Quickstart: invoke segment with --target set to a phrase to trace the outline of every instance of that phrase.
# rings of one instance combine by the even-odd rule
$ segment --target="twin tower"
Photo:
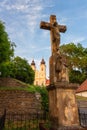
[[[34,85],[45,86],[46,86],[46,67],[44,59],[42,57],[42,59],[40,63],[40,69],[38,70],[36,69],[36,65],[34,61],[33,59],[31,65],[32,69],[36,72],[35,73]]]

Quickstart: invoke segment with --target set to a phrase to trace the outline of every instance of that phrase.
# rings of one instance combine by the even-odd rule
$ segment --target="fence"
[[[8,114],[5,113],[2,117],[3,117],[2,120],[3,118],[2,122],[0,119],[0,126],[1,124],[0,130],[2,130],[2,127],[4,126],[3,122],[4,123],[3,121],[5,121],[5,126],[4,130],[39,130],[39,123],[44,123],[47,129],[48,128],[49,128],[50,123],[49,122],[49,114],[47,113],[38,112],[36,113],[6,113]],[[83,112],[79,110],[79,116],[80,124],[82,127],[86,127],[87,129],[87,113],[85,112]],[[6,114],[6,120],[5,118],[5,114]]]
[[[4,110],[4,114],[0,117],[0,130],[3,130],[4,128],[5,120],[6,114],[6,110]]]
[[[80,108],[79,111],[79,118],[80,124],[82,127],[86,127],[87,129],[87,108]]]
[[[86,127],[87,129],[87,111],[86,113],[87,109],[87,108],[85,109],[86,111],[83,111],[79,110],[79,118],[80,124],[82,127]]]
[[[21,114],[17,113],[9,113],[6,115],[5,128],[4,130],[38,130],[39,128],[39,123],[44,123],[48,125],[48,114],[40,113],[19,113]]]

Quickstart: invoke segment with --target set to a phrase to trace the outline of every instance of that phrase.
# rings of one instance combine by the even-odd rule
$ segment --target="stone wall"
[[[16,88],[21,87],[23,88],[27,86],[26,84],[16,79],[10,78],[0,78],[0,87],[16,87],[14,88],[18,87]]]
[[[9,113],[17,113],[15,112],[19,113],[23,113],[28,112],[33,113],[40,109],[41,107],[40,99],[38,102],[38,98],[37,100],[35,93],[31,93],[26,91],[20,90],[0,90],[0,116],[3,112],[5,108],[8,114]]]

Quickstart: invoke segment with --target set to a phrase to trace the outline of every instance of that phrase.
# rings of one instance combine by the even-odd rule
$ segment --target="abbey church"
[[[40,68],[41,69],[37,70],[36,65],[33,59],[31,65],[32,68],[35,72],[35,76],[34,85],[45,86],[47,85],[46,72],[46,65],[44,59],[42,59],[40,63]]]

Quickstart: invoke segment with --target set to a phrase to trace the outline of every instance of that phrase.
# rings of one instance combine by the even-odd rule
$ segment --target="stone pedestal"
[[[78,128],[79,126],[79,124],[78,109],[75,95],[75,91],[78,85],[76,84],[70,84],[67,82],[57,82],[57,83],[50,85],[47,87],[49,95],[49,111],[50,115],[51,129],[54,130],[68,130],[68,129],[70,130],[74,128]]]

